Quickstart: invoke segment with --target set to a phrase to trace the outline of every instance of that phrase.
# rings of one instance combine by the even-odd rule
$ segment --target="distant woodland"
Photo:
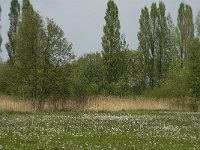
[[[4,94],[33,100],[38,110],[43,110],[45,101],[50,101],[55,102],[59,100],[77,99],[82,100],[87,97],[108,96],[114,96],[125,97],[142,95],[143,96],[161,98],[174,98],[182,101],[186,101],[196,109],[200,103],[200,11],[194,20],[192,9],[190,5],[184,3],[180,3],[177,19],[177,24],[174,24],[169,13],[167,13],[164,2],[152,3],[150,8],[146,7],[142,8],[139,21],[140,27],[138,34],[138,48],[134,50],[129,49],[129,45],[126,41],[126,36],[120,33],[120,29],[119,10],[114,0],[109,0],[107,4],[107,9],[105,13],[105,24],[103,28],[102,43],[102,52],[85,54],[77,59],[72,50],[73,44],[64,36],[64,32],[53,19],[43,19],[28,0],[23,0],[21,7],[18,0],[12,0],[10,6],[10,11],[9,15],[10,25],[8,32],[8,43],[5,45],[8,53],[9,59],[5,62],[1,62],[0,67],[0,93]],[[0,46],[2,42],[2,38],[0,38]],[[4,10],[0,9],[0,12]]]

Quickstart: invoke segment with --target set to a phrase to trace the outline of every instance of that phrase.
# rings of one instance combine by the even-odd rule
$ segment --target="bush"
[[[181,70],[183,71],[181,71],[172,77],[170,77],[164,81],[160,88],[159,87],[145,91],[143,94],[143,95],[148,96],[160,98],[185,98],[187,95],[188,88],[187,85],[187,80],[185,71]]]

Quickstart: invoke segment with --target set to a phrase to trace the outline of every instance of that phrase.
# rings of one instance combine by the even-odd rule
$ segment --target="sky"
[[[101,41],[103,34],[103,27],[105,24],[104,18],[106,10],[108,0],[30,0],[31,3],[36,11],[38,11],[43,18],[53,18],[56,23],[64,30],[66,39],[73,43],[73,51],[76,56],[81,56],[86,53],[96,52],[102,50]],[[119,10],[119,17],[121,24],[121,33],[124,33],[126,35],[126,39],[130,49],[137,49],[138,43],[137,36],[139,29],[139,21],[141,10],[144,6],[150,7],[152,2],[158,2],[161,0],[115,0]],[[8,57],[5,47],[5,43],[7,42],[7,33],[9,26],[9,19],[8,17],[10,5],[11,0],[0,0],[0,4],[2,9],[1,19],[0,23],[2,27],[0,31],[3,39],[2,47],[2,53],[0,53],[1,58],[5,61]],[[197,13],[200,9],[200,0],[162,0],[166,6],[166,12],[171,14],[174,23],[176,23],[178,9],[180,2],[184,2],[190,4],[193,10],[194,18],[196,17]],[[20,3],[23,0],[19,0]]]

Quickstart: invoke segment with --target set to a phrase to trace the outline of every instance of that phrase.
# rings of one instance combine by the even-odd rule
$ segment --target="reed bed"
[[[79,99],[74,100],[72,99],[53,101],[46,100],[43,111],[75,111],[79,110],[90,111],[120,111],[125,110],[123,111],[140,110],[172,110],[183,111],[187,111],[190,109],[189,108],[183,105],[176,102],[176,100],[168,99],[161,99],[142,97],[135,97],[127,98],[113,97],[109,96],[111,97],[90,97],[86,99]],[[10,96],[0,95],[0,111],[5,111],[26,112],[33,112],[37,111],[36,107],[33,105],[33,101],[17,98],[12,97]]]

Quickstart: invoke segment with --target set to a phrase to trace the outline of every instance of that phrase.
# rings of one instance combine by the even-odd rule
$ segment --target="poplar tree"
[[[157,53],[156,55],[157,51],[156,48],[158,42],[157,41],[157,37],[158,21],[158,13],[159,13],[157,9],[157,5],[156,3],[152,3],[150,12],[149,25],[150,23],[149,29],[150,27],[150,32],[148,33],[149,39],[148,43],[150,43],[149,51],[150,61],[150,66],[149,70],[150,74],[150,87],[153,88],[155,87],[156,83],[156,68],[157,70],[156,63],[156,59]]]
[[[22,9],[22,18],[24,14],[29,11],[30,8],[32,8],[32,5],[31,5],[29,0],[23,0]]]
[[[178,21],[178,27],[180,34],[180,54],[181,64],[181,68],[184,68],[186,64],[187,60],[187,49],[189,44],[193,38],[194,36],[194,29],[193,16],[192,7],[187,4],[181,3],[179,7],[178,14],[177,23]]]
[[[197,37],[199,37],[200,39],[200,11],[199,11],[196,18],[195,26]]]
[[[118,8],[116,4],[115,4],[113,0],[109,0],[107,4],[107,8],[106,12],[105,21],[106,23],[103,29],[104,34],[102,38],[102,46],[103,48],[102,53],[104,66],[105,78],[105,82],[110,85],[110,84],[118,81],[122,74],[122,65],[123,59],[121,53],[121,49],[120,30],[120,24],[118,12]]]
[[[138,34],[139,45],[139,49],[141,52],[143,56],[143,61],[144,65],[143,66],[144,78],[146,78],[146,86],[153,88],[157,86],[160,86],[162,80],[166,78],[169,67],[170,51],[172,44],[169,40],[170,37],[169,30],[167,22],[167,17],[165,13],[165,6],[163,2],[160,2],[158,8],[156,3],[152,3],[150,14],[147,7],[143,8],[141,12],[140,20],[140,30]]]
[[[7,42],[6,47],[10,61],[13,62],[15,61],[16,51],[16,47],[15,42],[16,34],[18,29],[20,14],[20,5],[18,1],[19,0],[13,0],[11,1],[10,14],[9,12],[10,27],[8,33],[8,44]]]
[[[189,92],[189,96],[192,98],[191,101],[192,106],[191,104],[193,110],[196,111],[198,110],[198,105],[200,101],[200,42],[198,38],[194,38],[190,43],[188,53],[188,66],[187,64],[188,72],[188,80]]]
[[[160,2],[157,11],[158,12],[157,15],[157,26],[156,35],[157,39],[156,56],[156,78],[158,83],[157,84],[159,85],[162,79],[163,80],[165,78],[169,68],[169,52],[171,49],[171,43],[167,43],[170,42],[169,39],[170,35],[168,33],[167,17],[165,13],[166,9],[165,10],[165,6],[163,2]]]
[[[141,68],[142,70],[142,77],[145,83],[144,87],[145,86],[146,86],[148,78],[150,81],[150,86],[153,87],[153,78],[152,71],[154,71],[150,68],[152,68],[152,63],[151,65],[152,59],[151,61],[150,46],[150,39],[152,40],[151,36],[149,35],[150,31],[150,20],[149,22],[150,17],[149,12],[147,7],[145,7],[141,10],[140,21],[139,19],[140,25],[140,32],[138,33],[139,47],[139,51],[141,51],[143,62],[142,60],[143,67]],[[154,49],[154,47],[151,48]]]
[[[43,39],[44,32],[43,23],[41,17],[34,10],[32,6],[29,2],[28,0],[24,0],[22,8],[23,8],[22,14],[22,18],[20,23],[17,35],[17,45],[16,59],[17,63],[16,64],[17,70],[19,74],[20,81],[22,81],[22,91],[29,97],[36,99],[38,98],[40,90],[40,84],[38,74],[39,74],[39,70],[41,67],[41,63],[40,58],[41,56],[44,43],[43,44],[44,38]]]
[[[0,51],[1,53],[1,48],[2,40],[1,33],[0,35]],[[1,20],[1,5],[0,7],[0,22]],[[0,28],[1,30],[1,26],[0,24]]]
[[[168,15],[167,18],[168,34],[168,47],[169,51],[168,58],[169,56],[168,61],[169,67],[168,71],[168,75],[172,77],[174,76],[178,76],[180,74],[181,66],[179,54],[179,45],[180,41],[178,29],[174,24],[172,21],[172,19],[170,15]]]

